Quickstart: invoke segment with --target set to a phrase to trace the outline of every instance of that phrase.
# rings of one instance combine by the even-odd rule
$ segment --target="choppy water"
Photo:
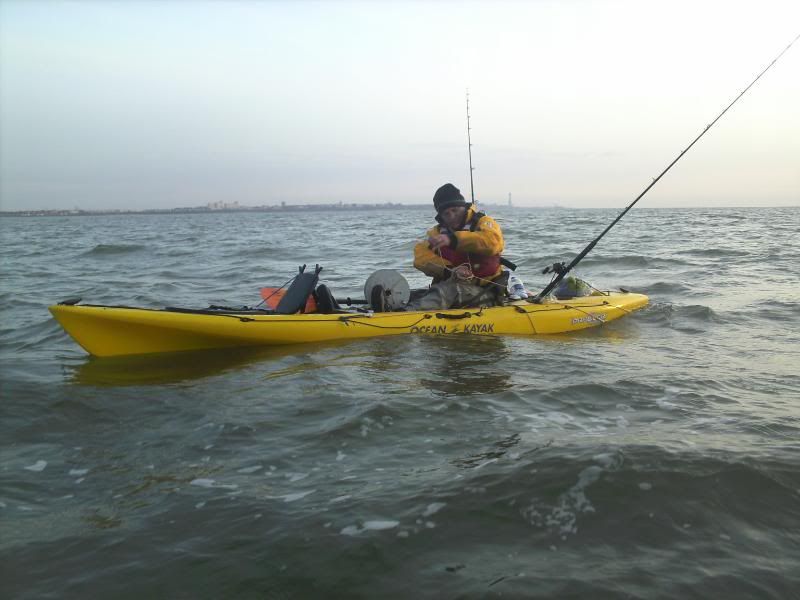
[[[302,347],[105,360],[91,359],[50,319],[47,304],[77,295],[88,302],[156,307],[256,304],[259,286],[281,284],[303,263],[324,265],[323,277],[338,295],[358,296],[367,275],[376,268],[398,268],[414,285],[426,282],[410,268],[412,246],[432,220],[430,211],[263,214],[227,214],[1,219],[0,440],[0,596],[12,598],[510,598],[798,598],[800,592],[800,209],[635,210],[608,235],[582,265],[579,273],[599,287],[624,287],[651,295],[650,308],[586,333],[538,338],[410,337]],[[616,215],[616,210],[494,210],[506,233],[508,253],[530,288],[542,288],[541,266],[572,257]]]

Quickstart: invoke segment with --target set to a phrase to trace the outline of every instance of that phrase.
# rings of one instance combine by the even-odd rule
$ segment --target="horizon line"
[[[333,203],[293,204],[249,206],[245,205],[213,207],[205,206],[190,206],[166,208],[99,208],[83,209],[79,207],[69,208],[36,208],[16,210],[0,210],[0,216],[70,216],[93,215],[134,214],[200,214],[251,212],[271,212],[358,210],[384,210],[396,208],[407,209],[433,208],[429,203],[405,203],[397,202],[375,203],[352,203],[337,202]],[[577,210],[605,210],[624,209],[626,206],[578,206],[555,203],[549,204],[528,204],[510,205],[502,203],[476,202],[478,209],[482,206],[494,209]],[[707,205],[674,204],[654,206],[643,206],[639,209],[667,210],[672,209],[721,209],[796,208],[800,207],[800,203],[788,204],[755,205],[751,204]]]

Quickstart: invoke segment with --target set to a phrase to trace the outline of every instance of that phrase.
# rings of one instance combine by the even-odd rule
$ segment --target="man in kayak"
[[[404,310],[432,310],[459,307],[495,306],[499,294],[505,290],[506,284],[504,280],[507,276],[501,265],[501,253],[504,247],[503,233],[496,221],[468,204],[459,190],[450,182],[437,189],[433,199],[438,224],[427,232],[427,239],[418,243],[414,250],[414,267],[433,278],[432,285],[424,295],[410,301]]]

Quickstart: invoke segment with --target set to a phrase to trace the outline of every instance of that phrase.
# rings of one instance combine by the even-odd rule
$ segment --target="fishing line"
[[[257,304],[253,307],[254,309],[263,304],[272,297],[285,287],[296,279],[296,275],[276,289],[268,296],[264,298]]]
[[[507,289],[507,285],[500,284],[490,279],[479,277],[472,272],[471,265],[464,263],[469,267],[471,276],[463,281],[469,281],[473,279],[480,281],[487,285],[493,285],[499,288]],[[444,271],[448,271],[452,273],[456,272],[456,268],[450,267],[429,261],[425,265],[437,266],[441,266]],[[444,261],[444,259],[439,251],[438,254]]]
[[[708,126],[657,176],[608,226],[600,235],[596,238],[566,266],[562,261],[544,269],[543,273],[554,272],[555,276],[547,286],[531,301],[539,303],[561,282],[568,272],[574,268],[595,246],[605,235],[683,156],[759,79],[763,76],[800,37],[799,34],[772,61]]]

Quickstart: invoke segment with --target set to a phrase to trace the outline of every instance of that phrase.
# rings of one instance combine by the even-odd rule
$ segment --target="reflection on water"
[[[266,375],[267,379],[277,378],[347,359],[370,358],[362,363],[378,373],[388,373],[402,367],[402,356],[412,354],[411,362],[419,362],[420,356],[430,356],[432,360],[424,362],[427,370],[420,378],[420,384],[443,395],[469,395],[499,392],[509,388],[509,373],[503,366],[503,361],[511,353],[506,342],[518,336],[464,336],[435,336],[419,338],[408,336],[377,340],[346,340],[312,344],[297,344],[270,347],[222,349],[107,358],[89,357],[75,367],[67,367],[69,380],[72,384],[103,386],[149,385],[175,383],[208,377],[262,362],[332,350],[334,354],[325,356],[323,364],[313,363],[288,366]],[[623,341],[635,334],[637,328],[616,323],[573,333],[536,337],[541,343],[546,341],[595,343],[600,339],[611,342]],[[346,346],[364,348],[364,353],[337,355],[336,351]]]
[[[509,373],[502,364],[511,354],[503,337],[458,335],[454,336],[423,338],[420,341],[423,346],[436,345],[435,351],[428,352],[424,347],[420,350],[431,357],[426,366],[430,369],[420,377],[421,383],[438,394],[445,396],[470,396],[480,394],[492,394],[504,391],[512,386]]]
[[[199,379],[218,375],[228,371],[235,370],[266,361],[277,360],[314,351],[340,347],[352,342],[346,341],[321,344],[296,344],[270,347],[222,349],[107,358],[88,357],[83,363],[74,368],[71,374],[71,382],[80,385],[108,386],[153,385],[167,384]]]

